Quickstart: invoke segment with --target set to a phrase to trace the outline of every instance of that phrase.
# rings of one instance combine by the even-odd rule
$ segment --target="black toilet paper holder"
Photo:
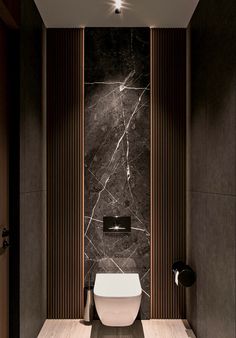
[[[172,270],[174,274],[175,280],[176,285],[180,285],[184,287],[190,287],[195,283],[196,279],[196,275],[195,273],[190,266],[186,265],[185,263],[181,261],[176,261],[172,266]]]

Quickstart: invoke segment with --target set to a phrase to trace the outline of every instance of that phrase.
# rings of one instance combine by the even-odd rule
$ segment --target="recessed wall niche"
[[[85,32],[85,111],[84,116],[85,160],[85,223],[84,227],[85,245],[85,286],[89,281],[93,283],[97,272],[113,272],[118,273],[139,272],[143,293],[140,315],[143,320],[150,317],[149,309],[150,305],[150,60],[150,30],[146,28],[87,28]],[[131,216],[131,234],[126,234],[103,233],[103,216]]]

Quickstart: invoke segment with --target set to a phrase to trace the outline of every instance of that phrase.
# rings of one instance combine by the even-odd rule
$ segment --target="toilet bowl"
[[[102,323],[107,326],[128,326],[132,325],[136,318],[141,304],[142,291],[140,282],[139,275],[135,273],[125,274],[119,274],[121,273],[113,274],[108,273],[106,274],[96,274],[94,289],[94,300],[98,315]]]

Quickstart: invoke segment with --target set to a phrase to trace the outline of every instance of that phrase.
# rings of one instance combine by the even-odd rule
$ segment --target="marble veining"
[[[139,272],[143,291],[143,295],[140,314],[142,319],[149,318],[150,288],[150,117],[150,72],[149,67],[150,46],[149,29],[141,28],[87,28],[85,32],[85,235],[85,284],[94,283],[96,272],[115,272],[119,273],[132,272]],[[131,216],[131,234],[103,234],[103,216]]]

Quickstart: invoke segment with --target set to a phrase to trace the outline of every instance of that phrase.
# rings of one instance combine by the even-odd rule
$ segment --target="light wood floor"
[[[47,320],[37,338],[191,338],[196,338],[190,328],[181,320],[156,320],[136,321],[131,327],[121,328],[112,328],[104,326],[98,321],[94,321],[93,326],[85,326],[81,320]]]

